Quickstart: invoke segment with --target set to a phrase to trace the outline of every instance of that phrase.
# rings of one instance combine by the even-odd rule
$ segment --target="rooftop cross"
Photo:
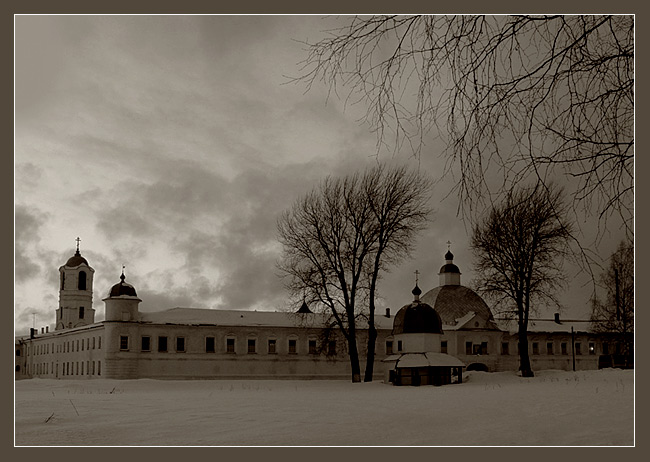
[[[448,250],[449,252],[450,248],[451,243],[448,239],[447,244],[448,246]]]
[[[79,253],[79,249],[80,239],[78,236],[75,240],[77,244],[77,253]]]
[[[416,286],[418,282],[419,271],[417,269],[414,273],[416,276]]]

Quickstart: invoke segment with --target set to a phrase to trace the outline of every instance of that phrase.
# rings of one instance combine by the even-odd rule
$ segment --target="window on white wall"
[[[209,336],[211,337],[206,337],[206,353],[215,353],[215,337]]]
[[[146,352],[152,351],[151,350],[151,337],[149,336],[142,336],[141,341],[141,351]]]

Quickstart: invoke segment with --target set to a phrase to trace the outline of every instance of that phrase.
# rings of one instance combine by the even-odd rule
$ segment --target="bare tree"
[[[448,147],[446,173],[458,170],[459,179],[455,187],[460,197],[459,207],[467,217],[492,192],[506,191],[533,178],[541,181],[560,173],[569,177],[575,212],[596,213],[605,226],[611,213],[618,213],[631,235],[633,226],[634,101],[634,17],[629,15],[517,16],[381,16],[345,18],[347,25],[327,31],[328,37],[315,43],[306,43],[308,56],[302,61],[300,75],[291,79],[308,87],[321,80],[334,93],[353,103],[365,103],[367,111],[363,120],[378,134],[378,148],[385,144],[399,152],[405,143],[419,156],[427,136],[441,134]],[[490,185],[491,172],[499,173],[500,181]]]
[[[520,361],[520,368],[523,376],[530,377],[534,375],[529,361],[527,337],[529,314],[536,309],[536,303],[552,302],[559,305],[555,296],[555,290],[563,284],[562,259],[567,255],[571,229],[566,217],[567,210],[562,197],[562,190],[555,187],[538,184],[533,187],[523,187],[509,193],[501,205],[493,207],[483,221],[474,226],[471,244],[476,261],[477,283],[479,291],[496,300],[496,309],[517,320]]]
[[[374,325],[375,303],[378,281],[383,271],[388,271],[391,265],[395,265],[412,252],[415,235],[425,227],[430,210],[427,203],[432,182],[423,175],[413,171],[407,171],[404,167],[391,169],[380,166],[365,173],[362,182],[362,194],[367,198],[372,215],[372,226],[365,235],[369,244],[372,248],[368,278],[369,282],[368,337],[366,367],[364,381],[372,381],[377,333]]]
[[[321,185],[299,200],[278,219],[278,235],[283,248],[283,255],[278,267],[288,280],[287,287],[294,296],[301,294],[328,310],[346,340],[353,381],[361,381],[357,339],[357,318],[363,315],[369,322],[369,348],[368,361],[374,364],[374,344],[376,337],[374,326],[374,298],[381,271],[409,254],[414,236],[421,228],[429,212],[426,203],[430,182],[421,174],[401,168],[388,168],[380,165],[361,174],[356,173],[341,179],[326,178]],[[372,375],[372,364],[365,374]]]
[[[611,256],[609,266],[606,271],[601,277],[601,287],[607,292],[603,301],[596,296],[592,300],[592,329],[596,332],[607,332],[616,334],[617,340],[622,349],[621,353],[625,356],[627,360],[632,350],[632,338],[634,331],[634,248],[631,242],[621,241],[615,253]]]

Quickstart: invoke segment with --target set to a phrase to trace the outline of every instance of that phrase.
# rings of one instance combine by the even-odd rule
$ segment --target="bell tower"
[[[59,268],[60,277],[59,306],[56,312],[56,319],[55,330],[77,327],[94,323],[94,317],[95,311],[92,306],[94,269],[90,267],[86,259],[81,255],[79,250],[80,238],[76,238],[77,245],[75,254],[64,265]]]

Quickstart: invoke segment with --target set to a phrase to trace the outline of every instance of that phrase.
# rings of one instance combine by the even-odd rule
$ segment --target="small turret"
[[[132,285],[125,282],[124,265],[120,278],[120,282],[111,287],[108,297],[103,300],[105,304],[105,321],[135,321],[139,320],[139,314],[138,305],[142,300],[138,298],[135,288]]]

